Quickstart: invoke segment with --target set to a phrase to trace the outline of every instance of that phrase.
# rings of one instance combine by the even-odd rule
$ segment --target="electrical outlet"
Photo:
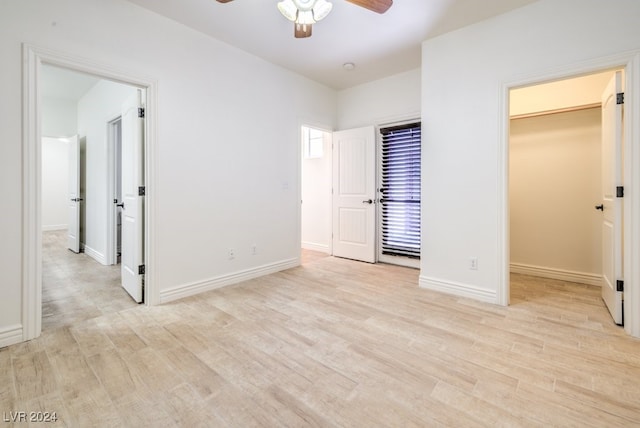
[[[471,257],[469,260],[469,269],[473,270],[477,270],[478,268],[478,261],[477,257]]]
[[[228,256],[229,260],[233,260],[235,257],[235,250],[232,248],[231,247],[228,251]]]
[[[251,254],[253,255],[257,255],[257,244],[252,244],[251,249]]]

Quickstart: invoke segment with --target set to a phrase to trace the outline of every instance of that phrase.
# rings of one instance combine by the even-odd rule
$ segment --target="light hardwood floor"
[[[612,324],[595,287],[514,275],[512,282],[512,306],[505,308],[418,289],[418,271],[389,265],[372,265],[324,256],[293,269],[156,307],[137,306],[46,331],[36,340],[0,350],[0,411],[56,411],[59,426],[203,427],[300,426],[374,427],[437,426],[470,427],[478,426],[636,426],[640,424],[640,343]]]
[[[43,330],[71,326],[76,323],[137,306],[137,305],[120,285],[120,265],[112,266],[106,266],[102,265],[84,253],[76,254],[67,249],[67,230],[43,232],[43,285],[42,289],[43,317]]]

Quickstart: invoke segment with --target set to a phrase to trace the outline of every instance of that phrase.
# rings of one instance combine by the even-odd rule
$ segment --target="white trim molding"
[[[241,271],[201,281],[181,285],[167,290],[163,290],[160,294],[160,303],[165,303],[191,296],[204,292],[213,290],[273,273],[296,267],[300,265],[300,258],[295,258],[256,267]]]
[[[99,263],[103,265],[108,265],[107,260],[105,255],[94,249],[86,245],[83,246],[84,249],[84,253],[88,256],[95,260]]]
[[[493,290],[489,290],[466,284],[427,277],[421,275],[419,279],[419,286],[425,289],[477,300],[480,301],[493,304],[497,304],[497,293]]]
[[[321,252],[329,254],[331,254],[330,246],[326,244],[322,244],[309,242],[302,242],[300,246],[304,249]]]
[[[60,224],[58,225],[43,225],[42,227],[42,231],[53,231],[64,230],[68,229],[68,225],[66,224]]]
[[[36,50],[25,44],[23,48],[23,145],[23,164],[22,189],[23,213],[22,234],[23,238],[22,269],[22,340],[26,341],[38,337],[41,332],[42,300],[42,255],[41,250],[42,246],[41,179],[41,151],[40,142],[41,132],[40,97],[37,93],[41,62]]]
[[[0,331],[0,348],[12,345],[23,341],[23,330],[22,325],[12,325],[7,327]]]
[[[602,275],[591,273],[580,272],[554,268],[531,265],[519,263],[510,263],[510,269],[511,273],[527,275],[538,277],[553,279],[590,285],[597,286],[601,286]]]

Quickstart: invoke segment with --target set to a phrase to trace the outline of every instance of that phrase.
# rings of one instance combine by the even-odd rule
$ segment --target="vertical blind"
[[[382,135],[381,178],[381,202],[382,254],[386,255],[401,256],[420,259],[421,233],[420,228],[421,206],[421,123],[413,123],[405,125],[380,129]]]

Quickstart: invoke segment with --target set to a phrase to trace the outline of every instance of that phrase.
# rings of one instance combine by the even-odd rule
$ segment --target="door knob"
[[[373,204],[373,200],[372,199],[368,199],[368,200],[361,201],[365,204]]]
[[[124,209],[124,202],[120,203],[115,205],[118,207],[120,207]]]
[[[595,206],[596,211],[597,210],[604,211],[604,205],[602,204]]]

